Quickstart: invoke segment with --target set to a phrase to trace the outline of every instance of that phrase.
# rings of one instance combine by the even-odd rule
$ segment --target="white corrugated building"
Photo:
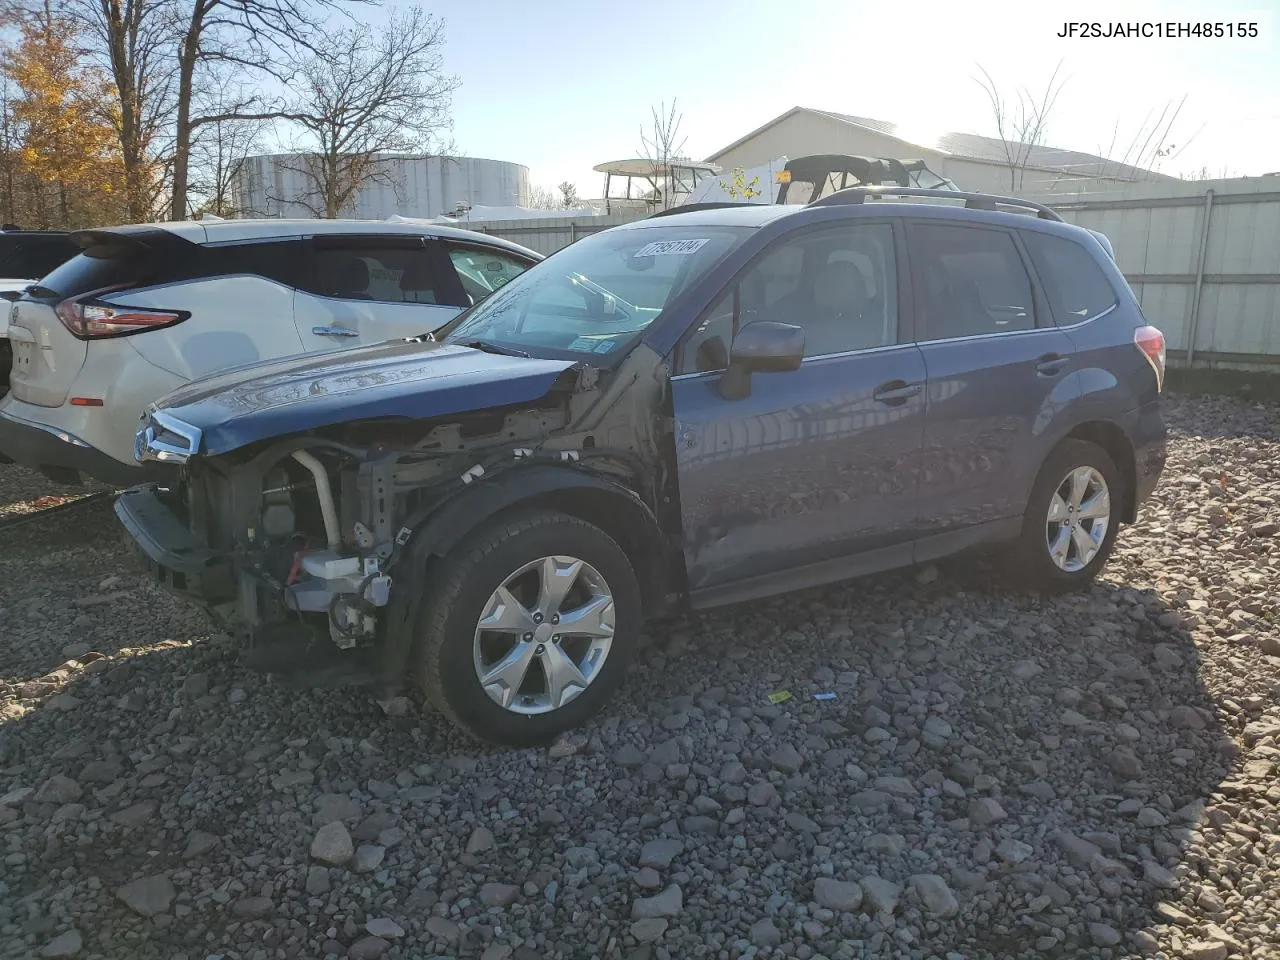
[[[352,208],[341,212],[343,216],[364,219],[382,219],[394,215],[416,218],[431,218],[457,209],[459,205],[506,207],[524,206],[529,200],[529,169],[513,162],[470,157],[408,156],[391,157],[379,165],[377,177],[362,187]],[[234,205],[241,216],[312,217],[323,204],[314,196],[315,184],[303,171],[306,157],[296,154],[274,154],[247,158],[237,173],[233,186]]]
[[[1175,178],[1084,152],[1039,145],[1006,144],[999,139],[963,133],[919,134],[896,123],[796,106],[706,158],[727,171],[766,164],[780,156],[797,157],[816,154],[840,154],[924,160],[931,171],[954,182],[962,190],[1001,193],[1075,193],[1095,188],[1114,188],[1120,184],[1140,182],[1177,182]],[[1011,173],[1013,165],[1021,168]]]

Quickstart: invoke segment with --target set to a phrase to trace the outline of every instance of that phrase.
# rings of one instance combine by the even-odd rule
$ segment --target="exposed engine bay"
[[[575,365],[539,401],[514,408],[473,411],[434,420],[388,419],[337,424],[305,435],[263,442],[223,456],[194,458],[165,489],[130,491],[135,511],[146,511],[146,497],[154,497],[185,523],[185,574],[173,574],[169,587],[204,604],[230,631],[256,637],[284,623],[328,639],[341,650],[375,647],[388,639],[390,607],[399,599],[407,623],[428,562],[446,555],[449,546],[506,503],[525,502],[544,488],[548,498],[608,493],[614,512],[621,494],[636,512],[627,525],[654,542],[639,554],[658,552],[658,515],[673,501],[667,485],[673,481],[661,452],[662,419],[652,413],[667,403],[665,367],[643,347],[603,381],[594,367]]]

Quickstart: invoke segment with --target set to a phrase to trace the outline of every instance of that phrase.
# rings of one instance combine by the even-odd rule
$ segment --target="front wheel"
[[[1013,558],[1015,575],[1034,586],[1053,591],[1081,589],[1091,583],[1105,564],[1113,548],[1118,529],[1122,492],[1118,472],[1110,456],[1097,444],[1071,439],[1062,442],[1047,458],[1036,481],[1024,515],[1023,530]]]
[[[466,539],[438,564],[423,601],[417,679],[431,704],[476,738],[506,746],[528,746],[545,743],[597,714],[620,683],[635,649],[642,618],[639,584],[627,555],[604,531],[578,518],[558,512],[540,511],[516,515],[485,527]]]

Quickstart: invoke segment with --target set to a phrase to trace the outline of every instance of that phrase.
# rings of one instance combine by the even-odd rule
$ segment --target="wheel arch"
[[[625,486],[579,469],[542,465],[516,469],[455,496],[409,527],[412,531],[405,557],[392,572],[393,578],[408,576],[412,583],[423,584],[434,565],[443,562],[450,551],[478,529],[514,512],[532,509],[553,509],[597,526],[618,543],[632,563],[640,585],[645,614],[659,615],[667,606],[671,588],[679,583],[668,571],[666,542],[655,514],[641,498]],[[393,587],[378,669],[385,684],[398,688],[405,677],[414,642],[421,589],[397,590]]]
[[[1130,523],[1136,521],[1136,461],[1133,443],[1123,429],[1112,421],[1094,420],[1079,424],[1071,429],[1062,439],[1075,439],[1090,442],[1103,449],[1114,463],[1123,483],[1120,517],[1121,522]]]

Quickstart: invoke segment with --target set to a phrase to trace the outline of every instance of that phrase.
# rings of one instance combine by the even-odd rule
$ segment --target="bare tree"
[[[641,143],[640,149],[642,157],[650,164],[650,182],[663,209],[667,209],[672,203],[677,179],[672,169],[672,162],[682,157],[687,138],[681,136],[680,129],[682,114],[677,114],[677,103],[674,97],[669,110],[664,102],[658,107],[651,107],[651,125],[647,128],[642,125],[640,133]]]
[[[1019,87],[1014,98],[1006,98],[986,69],[978,66],[982,78],[975,78],[988,97],[1003,155],[1002,161],[1009,171],[1011,191],[1023,188],[1026,171],[1030,164],[1036,148],[1042,145],[1049,121],[1066,78],[1059,79],[1062,63],[1058,63],[1041,94],[1033,94],[1027,87]]]
[[[443,148],[442,135],[449,129],[452,94],[459,80],[444,74],[441,52],[444,42],[443,23],[415,6],[405,13],[393,15],[385,27],[377,32],[367,25],[336,31],[320,40],[315,50],[300,63],[293,86],[298,91],[283,115],[300,132],[294,143],[302,155],[284,165],[302,177],[305,187],[300,194],[272,199],[300,204],[315,215],[333,219],[352,205],[364,184],[389,181],[396,161],[408,154],[429,155]]]
[[[170,153],[164,141],[166,124],[173,107],[174,69],[171,53],[172,18],[168,0],[71,0],[70,12],[80,17],[96,41],[97,51],[112,78],[119,103],[113,117],[121,147],[129,219],[136,221],[150,219],[156,211],[156,204],[170,169]]]
[[[1163,161],[1175,159],[1191,144],[1203,129],[1203,125],[1186,137],[1176,135],[1175,127],[1188,98],[1185,93],[1179,101],[1166,101],[1157,111],[1154,107],[1148,111],[1135,131],[1125,139],[1120,136],[1120,120],[1115,121],[1110,145],[1104,150],[1098,150],[1104,158],[1114,158],[1124,145],[1118,159],[1109,159],[1100,165],[1099,176],[1120,179],[1143,179],[1150,173],[1158,169]]]
[[[262,123],[256,119],[243,119],[234,115],[234,105],[245,101],[247,95],[224,80],[213,93],[195,105],[202,115],[217,118],[193,128],[194,138],[190,145],[189,193],[200,201],[191,203],[193,213],[209,213],[221,217],[247,215],[250,211],[239,209],[234,196],[235,182],[243,164],[258,147],[261,141]]]
[[[561,194],[559,206],[568,209],[577,207],[581,204],[576,185],[569,181],[563,181],[556,187]]]
[[[173,220],[186,217],[191,145],[201,126],[236,121],[260,121],[278,119],[283,113],[282,104],[242,85],[242,95],[235,99],[221,98],[215,112],[199,110],[201,71],[226,64],[259,77],[286,81],[287,65],[298,47],[314,51],[315,24],[326,14],[338,9],[342,0],[192,0],[185,13],[178,13],[180,34],[177,39],[177,93],[174,119],[173,168],[170,213]],[[350,0],[350,2],[374,3],[378,0]]]
[[[558,209],[561,205],[554,190],[540,186],[532,186],[530,190],[528,206],[532,209],[544,209],[549,210]]]

